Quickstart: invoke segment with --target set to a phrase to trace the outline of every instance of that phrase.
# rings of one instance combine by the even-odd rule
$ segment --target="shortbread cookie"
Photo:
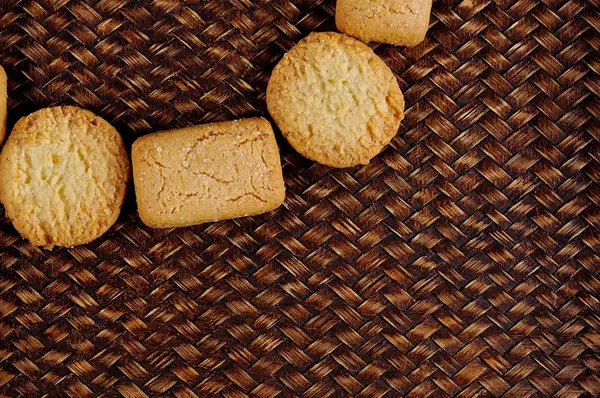
[[[158,228],[186,226],[267,212],[280,206],[286,197],[278,148],[271,125],[263,118],[254,118],[230,122],[215,123],[152,134],[140,138],[133,143],[132,156],[135,188],[140,218],[148,226]]]
[[[396,134],[403,116],[404,102],[396,77],[380,58],[366,45],[350,37],[336,33],[313,33],[301,41],[288,52],[274,69],[267,90],[267,103],[269,112],[287,140],[302,155],[323,164],[335,167],[348,167],[367,163],[386,146]]]
[[[1,65],[0,68],[0,148],[2,145],[6,137],[7,127],[7,75]]]
[[[87,243],[99,237],[115,223],[124,200],[130,172],[128,155],[120,135],[108,122],[86,110],[71,106],[46,108],[35,112],[19,120],[13,129],[0,155],[0,201],[4,204],[7,214],[20,234],[34,245],[50,249],[54,246],[72,246]]]
[[[366,42],[372,41],[407,46],[413,46],[424,40],[428,28],[432,4],[432,0],[337,0],[336,11],[336,26],[342,32]]]

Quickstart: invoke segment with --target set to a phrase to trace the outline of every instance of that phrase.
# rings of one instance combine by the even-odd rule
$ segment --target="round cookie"
[[[50,249],[55,246],[73,246],[87,243],[99,237],[115,223],[122,207],[130,174],[130,163],[122,138],[108,122],[88,111],[77,107],[68,106],[47,108],[35,112],[19,120],[13,129],[0,155],[0,200],[5,206],[7,217],[11,219],[18,232],[32,244]]]
[[[367,163],[382,150],[396,134],[403,116],[404,100],[396,78],[387,65],[367,46],[361,42],[342,34],[334,33],[312,33],[287,52],[275,68],[268,84],[267,93],[267,105],[270,114],[290,144],[302,155],[323,164],[335,167],[348,167]]]

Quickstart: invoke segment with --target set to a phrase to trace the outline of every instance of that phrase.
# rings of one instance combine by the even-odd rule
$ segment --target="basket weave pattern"
[[[389,147],[366,167],[336,171],[307,161],[281,142],[287,191],[286,205],[272,214],[182,229],[151,230],[139,222],[132,197],[116,226],[100,240],[86,246],[45,252],[21,240],[2,211],[0,221],[0,396],[208,397],[343,396],[366,397],[421,396],[600,396],[600,17],[598,0],[547,1],[529,0],[436,1],[427,40],[411,49],[379,45],[374,49],[397,74],[408,106],[401,130]],[[271,69],[285,51],[310,31],[335,30],[333,0],[214,0],[210,1],[58,0],[0,1],[0,60],[9,75],[10,124],[31,111],[54,104],[76,104],[94,111],[113,123],[129,143],[141,134],[160,129],[266,114],[264,93]]]

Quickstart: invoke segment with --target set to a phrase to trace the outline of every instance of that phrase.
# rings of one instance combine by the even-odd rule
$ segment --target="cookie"
[[[155,228],[180,227],[268,212],[280,206],[286,197],[278,148],[270,122],[260,118],[209,124],[152,134],[140,138],[133,143],[132,158],[135,189],[140,218],[146,225]]]
[[[270,114],[290,144],[302,155],[323,164],[335,167],[348,167],[367,163],[382,150],[396,134],[403,116],[404,100],[396,78],[390,69],[368,46],[353,38],[337,33],[312,33],[287,52],[275,68],[269,81],[267,91],[267,105]]]
[[[4,142],[6,137],[7,127],[7,76],[4,69],[0,65],[0,148]]]
[[[0,155],[0,201],[4,204],[7,217],[11,219],[16,230],[34,245],[50,249],[56,246],[73,246],[87,243],[99,237],[115,223],[123,203],[130,174],[129,158],[120,135],[108,122],[86,110],[71,106],[47,108],[37,111],[19,120],[13,129]]]
[[[432,4],[432,0],[337,0],[335,17],[337,29],[342,32],[366,42],[370,41],[407,46],[413,46],[423,41],[428,30]]]

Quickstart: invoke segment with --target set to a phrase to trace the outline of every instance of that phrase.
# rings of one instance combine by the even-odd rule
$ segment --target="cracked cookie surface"
[[[156,133],[139,138],[133,145],[132,156],[135,188],[140,218],[148,226],[156,228],[179,227],[262,213],[275,209],[283,203],[285,191],[278,148],[271,125],[263,118],[255,118],[229,122],[215,123]]]
[[[323,164],[335,167],[348,167],[367,163],[383,149],[397,133],[404,110],[404,100],[396,78],[387,65],[366,45],[350,37],[336,33],[312,33],[291,49],[276,66],[269,81],[267,91],[267,103],[269,112],[287,140],[302,155]]]
[[[107,121],[86,110],[75,107],[66,106],[47,108],[37,111],[19,120],[13,129],[0,155],[0,198],[6,209],[6,213],[19,233],[33,244],[50,249],[54,246],[73,246],[90,242],[106,232],[116,221],[123,203],[130,174],[129,158],[120,135]]]
[[[336,26],[342,32],[365,42],[377,42],[407,46],[413,46],[423,41],[428,30],[432,4],[432,0],[338,0],[336,6]]]

